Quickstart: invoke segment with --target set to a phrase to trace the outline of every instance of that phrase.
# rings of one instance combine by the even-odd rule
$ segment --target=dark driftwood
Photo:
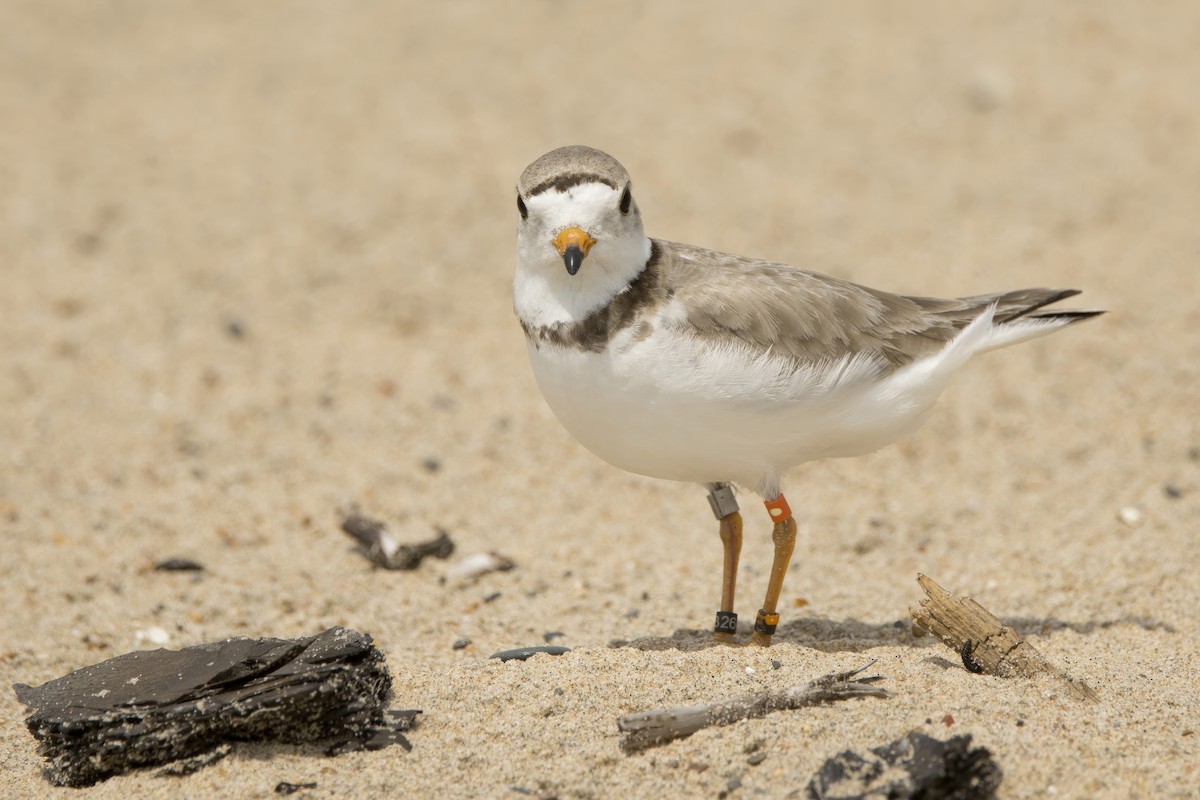
[[[887,745],[873,748],[865,755],[847,750],[827,760],[807,786],[807,797],[813,800],[866,800],[870,798],[915,798],[951,800],[993,800],[1004,775],[988,749],[982,747],[970,748],[971,735],[961,735],[942,741],[918,731],[911,732]]]
[[[783,690],[753,693],[710,704],[658,710],[630,715],[617,719],[618,730],[628,734],[620,746],[627,752],[634,752],[689,735],[705,727],[730,725],[743,719],[762,717],[771,712],[794,709],[856,697],[887,697],[889,692],[872,684],[884,679],[878,675],[854,677],[873,666],[873,661],[855,670],[828,674],[803,685]]]
[[[344,628],[332,628],[316,636],[293,639],[234,639],[171,650],[133,652],[81,669],[37,687],[16,684],[17,698],[32,710],[25,723],[39,743],[39,753],[47,759],[46,777],[57,785],[84,786],[143,767],[168,765],[167,774],[185,775],[224,757],[236,741],[325,742],[331,753],[380,748],[393,744],[411,747],[402,733],[410,728],[419,711],[384,711],[393,683],[382,654],[368,635]]]
[[[1099,700],[1094,691],[1083,682],[1073,678],[1051,663],[1027,641],[970,597],[952,594],[926,576],[918,575],[918,582],[928,597],[910,609],[915,633],[931,633],[957,653],[969,671],[1005,677],[1031,677],[1041,674],[1048,674],[1063,680],[1077,697],[1092,701]]]

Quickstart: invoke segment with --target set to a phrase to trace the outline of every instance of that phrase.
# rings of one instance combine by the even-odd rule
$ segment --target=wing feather
[[[803,365],[826,362],[857,354],[871,355],[888,372],[938,351],[990,306],[996,305],[995,323],[1002,326],[1059,300],[1078,294],[1077,290],[1028,289],[962,298],[930,298],[893,294],[793,266],[725,254],[693,246],[656,240],[659,251],[659,286],[675,309],[667,317],[700,338],[724,338],[732,335],[756,350],[786,356]]]

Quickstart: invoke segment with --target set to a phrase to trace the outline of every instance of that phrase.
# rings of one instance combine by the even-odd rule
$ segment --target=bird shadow
[[[904,619],[883,623],[870,623],[855,619],[836,620],[821,618],[801,618],[779,625],[772,643],[788,643],[825,652],[861,652],[879,647],[902,647],[923,648],[941,644],[934,636],[913,634],[911,620]],[[1074,622],[1051,618],[1013,617],[1001,621],[1022,636],[1041,635],[1067,630],[1086,635],[1117,626],[1129,625],[1152,631],[1175,632],[1175,628],[1167,623],[1139,616],[1128,616],[1115,619]],[[678,629],[669,637],[646,636],[631,640],[613,640],[609,647],[654,651],[668,650],[697,651],[727,644],[715,640],[711,630]],[[733,645],[747,644],[752,630],[752,625],[742,624],[738,628]]]

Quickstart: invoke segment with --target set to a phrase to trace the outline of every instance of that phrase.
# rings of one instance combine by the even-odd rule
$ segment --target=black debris
[[[441,461],[436,458],[430,457],[422,460],[422,466],[428,473],[437,473],[442,467]]]
[[[464,649],[472,644],[472,640],[468,638],[461,638],[454,641],[452,645],[452,650],[459,650]]]
[[[154,570],[161,571],[202,571],[206,568],[201,563],[189,559],[176,557],[167,559],[157,563]]]
[[[338,627],[312,637],[293,639],[234,639],[173,650],[162,649],[130,653],[81,669],[37,687],[15,684],[16,697],[32,711],[25,723],[39,743],[39,753],[48,761],[44,777],[58,785],[85,786],[138,768],[169,764],[171,774],[182,774],[211,762],[211,755],[231,741],[332,742],[343,750],[369,748],[395,742],[407,745],[398,731],[409,729],[418,711],[383,712],[392,687],[383,654],[366,634]]]
[[[963,644],[961,651],[961,657],[964,667],[970,672],[976,674],[980,674],[984,672],[984,666],[974,659],[973,654],[974,642],[968,638]]]
[[[540,646],[532,646],[512,649],[495,653],[490,658],[503,661],[518,660],[525,660],[536,654],[543,653],[550,655],[561,655],[570,652],[571,648],[563,646],[551,645],[544,645]]]
[[[319,785],[315,782],[297,783],[282,781],[274,787],[274,793],[282,795],[289,795],[304,789],[316,788]]]
[[[924,800],[989,800],[994,797],[1004,775],[986,747],[970,748],[971,735],[958,735],[943,742],[914,730],[891,744],[871,749],[867,758],[849,750],[827,760],[807,786],[807,796],[812,800],[837,797],[843,800],[863,800],[882,797],[898,800],[917,798]]]
[[[390,570],[412,570],[417,568],[426,557],[445,559],[454,553],[455,547],[446,530],[438,529],[437,536],[430,540],[410,545],[398,544],[382,523],[367,517],[355,514],[342,520],[342,530],[354,538],[365,556],[375,564]]]
[[[385,712],[383,722],[374,726],[362,736],[345,737],[326,748],[326,754],[332,756],[360,750],[375,751],[398,744],[405,750],[411,752],[413,746],[402,733],[411,729],[420,710],[396,710]]]
[[[1180,499],[1183,495],[1183,491],[1178,487],[1172,484],[1164,484],[1163,489],[1164,493],[1168,499]]]

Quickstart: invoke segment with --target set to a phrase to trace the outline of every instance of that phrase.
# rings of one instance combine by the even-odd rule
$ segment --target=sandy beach
[[[848,748],[862,753],[916,730],[939,738],[968,733],[1004,770],[1000,798],[1176,798],[1200,796],[1200,64],[1200,5],[1114,3],[601,3],[9,2],[0,54],[0,554],[0,796],[18,798],[268,797],[279,782],[317,783],[296,798],[798,798],[825,760]],[[982,356],[961,372],[920,432],[872,456],[804,465],[784,484],[801,529],[772,648],[712,646],[707,634],[719,599],[722,549],[703,489],[621,473],[576,445],[541,400],[512,308],[516,176],[540,153],[571,142],[603,148],[627,165],[649,235],[795,264],[904,294],[963,296],[1028,286],[1079,287],[1072,304],[1110,313],[1047,338]],[[50,785],[11,684],[38,684],[125,652],[242,637],[302,637],[338,625],[372,634],[395,679],[394,707],[423,709],[411,745],[325,758],[318,747],[252,744],[184,779],[136,771],[81,790]],[[1083,703],[1052,681],[972,675],[950,649],[909,629],[918,572],[979,601],[1101,698]],[[872,661],[890,695],[770,714],[627,755],[615,722],[621,715],[792,685]],[[406,572],[374,569],[338,526],[350,508],[380,520],[404,543],[448,531],[457,553]],[[738,613],[752,621],[771,562],[770,519],[748,493]],[[468,582],[446,576],[462,557],[495,550],[517,565]],[[501,664],[494,651],[544,643],[545,633],[572,652]],[[153,565],[172,556],[198,561],[203,572],[158,572]]]

